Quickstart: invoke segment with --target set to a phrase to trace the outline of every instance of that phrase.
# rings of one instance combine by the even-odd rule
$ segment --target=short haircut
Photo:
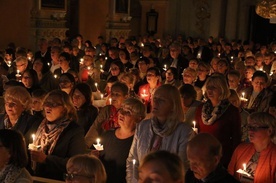
[[[104,166],[103,165],[101,161],[96,157],[92,155],[84,154],[81,155],[76,155],[72,157],[68,160],[67,165],[66,164],[67,171],[80,173],[80,172],[84,175],[88,177],[94,177],[96,183],[105,183],[107,178],[107,177]]]
[[[16,58],[15,62],[16,60],[16,63],[21,61],[25,63],[26,64],[28,64],[28,60],[27,57],[23,56],[19,56],[21,57]]]
[[[252,77],[252,82],[256,77],[260,77],[265,79],[265,82],[268,82],[268,77],[266,73],[262,71],[255,71]]]
[[[88,84],[84,83],[80,83],[76,85],[75,85],[71,92],[71,97],[72,97],[76,89],[77,90],[78,90],[84,95],[85,99],[85,103],[82,105],[90,105],[91,103],[92,92],[91,88]]]
[[[117,88],[121,90],[124,96],[128,95],[129,89],[127,85],[123,83],[119,82],[115,82],[112,86],[111,88],[111,92],[114,88]]]
[[[184,167],[182,162],[179,156],[178,155],[167,151],[161,150],[159,151],[153,152],[146,155],[142,161],[142,162],[139,168],[140,169],[148,163],[155,161],[160,162],[158,163],[163,164],[166,169],[169,173],[172,179],[173,180],[175,181],[182,180],[184,176]]]
[[[187,72],[191,73],[191,74],[194,79],[195,80],[197,76],[197,73],[195,69],[188,67],[183,70],[183,75],[184,77],[184,73]]]
[[[26,147],[25,140],[23,136],[19,131],[8,129],[1,129],[0,132],[0,141],[4,147],[8,149],[10,156],[8,164],[11,164],[17,167],[22,168],[26,167],[27,163],[28,163],[28,159]]]
[[[181,97],[186,97],[191,98],[195,100],[197,96],[197,93],[193,86],[189,84],[185,84],[183,85],[179,88],[179,89]]]
[[[122,104],[122,108],[123,106],[127,106],[131,107],[131,109],[134,114],[134,116],[141,117],[141,120],[145,118],[146,114],[146,108],[142,101],[136,98],[127,98]]]
[[[210,64],[200,61],[198,64],[198,69],[200,66],[203,67],[209,72],[211,68]]]

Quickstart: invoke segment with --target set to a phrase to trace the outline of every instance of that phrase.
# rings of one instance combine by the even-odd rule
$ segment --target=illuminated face
[[[42,99],[36,97],[32,97],[32,101],[31,108],[33,111],[42,111],[43,110]]]
[[[255,92],[260,92],[266,87],[266,83],[265,78],[261,77],[255,77],[253,81],[252,79],[252,83],[253,89]]]
[[[72,101],[74,106],[78,109],[86,102],[85,96],[77,89],[76,89],[73,94],[72,97]]]
[[[270,137],[271,133],[269,127],[266,125],[261,124],[257,122],[251,121],[249,119],[248,124],[248,135],[249,141],[253,143],[254,144],[263,144],[265,142],[270,141]]]
[[[53,122],[57,120],[58,119],[62,118],[65,114],[65,109],[62,103],[58,97],[56,96],[48,96],[50,97],[46,98],[43,104],[45,115],[46,118],[49,122]]]
[[[192,73],[188,71],[184,71],[183,74],[183,83],[186,84],[193,84],[196,78],[194,77]]]
[[[31,88],[33,85],[33,80],[29,73],[27,72],[25,72],[22,76],[22,82],[26,88]]]
[[[5,110],[8,116],[11,117],[19,118],[19,117],[24,110],[24,108],[22,104],[18,101],[13,100],[9,99],[8,99],[6,100],[5,101]]]
[[[111,94],[112,104],[115,108],[119,109],[121,106],[123,102],[127,97],[128,96],[124,96],[124,95],[120,88],[114,87],[111,90]]]
[[[229,89],[236,89],[238,87],[239,83],[239,78],[236,76],[232,75],[228,75],[228,79]]]
[[[170,174],[170,173],[163,163],[158,162],[160,161],[154,160],[144,164],[139,170],[139,183],[175,183],[179,182],[179,180],[175,181],[173,179]]]
[[[18,61],[17,63],[16,61],[16,69],[19,70],[20,73],[24,72],[26,69],[28,64],[26,62],[22,61]]]
[[[177,59],[181,51],[179,48],[170,48],[170,54],[173,59]]]
[[[110,69],[111,75],[114,76],[118,76],[120,73],[120,69],[117,65],[113,64],[111,64]]]
[[[222,93],[221,89],[216,86],[207,85],[206,88],[206,92],[207,96],[211,101],[214,100],[219,100],[219,96],[220,97]]]
[[[160,120],[160,121],[163,120],[163,121],[166,120],[171,113],[172,112],[173,104],[171,100],[171,99],[168,98],[167,93],[165,90],[157,90],[154,94],[154,95],[152,99],[152,114]]]

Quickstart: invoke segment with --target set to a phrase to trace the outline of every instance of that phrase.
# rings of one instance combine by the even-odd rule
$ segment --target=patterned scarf
[[[71,121],[71,120],[63,118],[54,122],[55,126],[56,125],[53,129],[48,129],[50,128],[46,125],[50,123],[51,122],[48,122],[46,118],[41,122],[41,123],[36,133],[36,138],[34,142],[35,145],[40,145],[43,151],[48,155],[52,153],[58,140],[60,135],[63,131],[69,124]]]
[[[102,128],[107,131],[107,130],[114,129],[118,127],[120,127],[118,121],[118,110],[112,105],[111,105],[109,118],[105,121],[102,124]]]
[[[21,174],[22,168],[17,167],[11,164],[7,165],[0,173],[0,182],[3,183],[14,183],[20,174]]]
[[[228,108],[230,105],[230,101],[229,103],[228,99],[224,99],[226,100],[223,100],[215,107],[214,108],[210,100],[208,100],[203,104],[202,113],[201,117],[204,124],[207,125],[212,125],[215,121],[221,117]]]

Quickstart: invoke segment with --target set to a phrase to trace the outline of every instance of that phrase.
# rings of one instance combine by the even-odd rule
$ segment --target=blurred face
[[[146,72],[149,67],[148,63],[147,65],[145,61],[139,61],[138,64],[139,71],[142,73],[146,73]]]
[[[182,106],[183,108],[190,107],[193,102],[193,98],[191,97],[185,96],[181,96],[181,100]]]
[[[21,73],[26,70],[27,66],[27,65],[28,64],[23,61],[19,61],[17,62],[16,63],[16,69],[19,70],[20,74]]]
[[[194,60],[191,60],[189,63],[189,67],[194,69],[197,70],[198,66],[198,62]]]
[[[31,109],[34,111],[42,111],[43,110],[42,99],[36,97],[32,97],[32,102]]]
[[[255,77],[253,81],[252,79],[252,82],[253,90],[257,92],[261,92],[266,86],[266,82],[264,78],[262,77]]]
[[[248,133],[249,141],[253,143],[254,144],[261,144],[265,142],[270,141],[270,133],[271,133],[268,125],[266,125],[256,122],[254,122],[250,120],[249,119],[247,127],[248,129]]]
[[[166,77],[166,81],[172,81],[174,78],[173,74],[171,70],[167,70],[165,74]]]
[[[43,67],[43,63],[42,63],[39,61],[35,61],[33,64],[33,69],[38,73],[40,73],[42,71]]]
[[[110,69],[112,77],[113,76],[118,76],[120,74],[120,70],[118,66],[114,64],[111,64]]]
[[[73,94],[72,97],[73,104],[78,110],[86,101],[85,96],[77,89],[76,89]]]
[[[171,99],[169,99],[167,94],[165,90],[157,90],[154,94],[153,98],[152,99],[152,114],[156,117],[157,117],[160,122],[166,120],[172,111],[173,105]]]
[[[108,54],[109,52],[109,57],[114,60],[115,59],[119,56],[117,56],[118,54],[114,51],[109,50]]]
[[[45,115],[46,119],[50,122],[53,122],[61,118],[65,115],[65,110],[66,110],[63,105],[61,100],[57,97],[59,96],[48,96],[50,97],[46,98],[43,104]]]
[[[3,146],[2,142],[0,142],[0,155],[1,153],[0,160],[0,169],[2,170],[3,167],[8,164],[10,157],[11,156],[8,149],[7,148]]]
[[[59,85],[61,89],[65,89],[72,88],[73,87],[73,83],[65,76],[61,76],[59,80]]]
[[[226,64],[222,62],[221,62],[219,63],[218,64],[218,72],[222,74],[225,74],[227,70],[228,69]]]
[[[251,59],[246,59],[245,61],[245,65],[248,66],[254,66],[255,64],[255,60],[250,58]]]
[[[181,51],[180,48],[170,48],[170,54],[173,59],[177,59]]]
[[[119,54],[119,55],[120,60],[124,60],[123,61],[126,59],[126,55],[124,51],[120,51]]]
[[[22,82],[26,88],[31,88],[33,84],[33,81],[29,73],[25,72],[22,77]]]
[[[263,58],[261,57],[257,57],[256,60],[256,66],[261,67],[263,64]]]
[[[222,91],[218,87],[210,85],[207,85],[206,87],[206,91],[207,97],[211,100],[217,100],[215,101],[219,100],[219,98],[222,93]]]
[[[216,73],[218,69],[218,60],[216,59],[215,58],[213,62],[212,60],[211,66]]]
[[[186,84],[193,84],[193,83],[195,80],[195,78],[192,73],[188,71],[184,71],[183,74],[183,83]]]
[[[272,61],[269,56],[265,56],[264,61],[265,64],[268,65],[272,62]]]
[[[119,110],[118,122],[121,128],[126,129],[134,129],[136,124],[136,122],[138,122],[137,118],[134,114],[131,108],[131,106],[129,106],[123,105]]]
[[[120,88],[113,87],[111,90],[111,94],[112,104],[115,108],[119,109],[121,106],[123,102],[127,97],[128,96],[124,96],[124,95]]]
[[[239,98],[231,96],[228,98],[228,99],[231,104],[238,108],[240,108],[240,104],[241,104],[239,100]]]
[[[69,67],[69,61],[66,60],[65,57],[59,57],[59,62],[60,66],[63,70],[67,70]]]
[[[228,80],[229,88],[232,89],[236,89],[238,87],[239,83],[239,78],[233,75],[228,75]]]
[[[51,58],[55,64],[57,64],[59,60],[59,51],[55,49],[52,49],[51,52]]]
[[[164,164],[156,160],[152,160],[152,161],[146,163],[141,167],[139,169],[139,183],[176,183],[180,181],[181,182],[180,180],[174,181],[170,174],[170,173],[167,169]]]
[[[153,84],[157,84],[157,83],[159,79],[158,75],[157,77],[154,71],[148,71],[146,76],[148,83]]]
[[[245,71],[245,75],[244,73],[246,79],[251,80],[254,73],[254,70],[250,69],[246,69]]]
[[[202,78],[206,78],[207,74],[208,76],[209,71],[206,69],[208,68],[206,68],[201,65],[199,66],[198,67],[197,71],[198,77]]]
[[[88,56],[84,56],[83,59],[84,62],[83,62],[85,66],[91,66],[93,63],[93,59],[92,58]]]
[[[188,146],[187,151],[187,156],[188,160],[190,163],[190,168],[193,172],[195,177],[198,179],[203,179],[207,177],[211,172],[215,170],[217,163],[217,161],[215,157],[209,157],[206,149],[202,149],[194,148]]]

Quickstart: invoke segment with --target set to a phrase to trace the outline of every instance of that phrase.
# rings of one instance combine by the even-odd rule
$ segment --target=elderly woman
[[[171,153],[167,151],[157,151],[149,154],[144,158],[139,168],[139,183],[156,182],[177,183],[184,183],[184,169],[183,164],[180,158],[180,157],[173,153]]]
[[[112,85],[111,89],[110,100],[111,104],[106,106],[102,108],[99,114],[90,128],[86,134],[85,139],[87,146],[90,148],[94,142],[95,142],[97,137],[98,137],[105,131],[113,129],[119,127],[118,120],[118,111],[120,108],[123,102],[128,96],[128,88],[125,84],[118,82],[117,82]]]
[[[159,87],[155,92],[152,99],[152,109],[153,118],[145,120],[139,123],[136,129],[133,141],[127,161],[127,182],[135,182],[138,177],[138,168],[142,160],[149,152],[161,150],[166,150],[170,152],[178,154],[185,163],[185,169],[188,168],[186,164],[187,160],[186,153],[186,145],[189,139],[193,133],[192,129],[187,124],[183,123],[183,112],[180,100],[180,96],[179,92],[177,88],[168,84],[166,84]],[[132,163],[135,158],[135,164]]]
[[[183,72],[183,84],[188,84],[193,85],[195,90],[197,94],[196,99],[200,101],[201,101],[203,96],[202,93],[202,89],[194,85],[195,82],[197,77],[197,73],[196,70],[193,69],[188,67],[189,68],[184,69]]]
[[[41,121],[37,118],[33,117],[30,113],[31,105],[32,101],[31,97],[29,93],[24,87],[20,86],[10,86],[5,92],[4,98],[5,108],[5,114],[0,115],[0,129],[11,129],[20,131],[23,135],[26,135],[29,130],[38,126],[40,122]],[[29,140],[28,138],[25,140]]]
[[[232,154],[236,146],[240,143],[241,137],[241,119],[240,114],[238,109],[229,102],[228,98],[230,95],[230,93],[225,77],[221,75],[213,75],[208,78],[205,84],[206,91],[205,94],[207,101],[198,107],[195,114],[195,119],[199,132],[204,132],[209,133],[215,136],[219,140],[222,145],[223,151],[224,152],[221,161],[226,168],[230,160]]]
[[[122,104],[121,108],[119,109],[118,122],[120,127],[113,130],[108,131],[102,135],[103,143],[104,150],[100,152],[100,157],[105,167],[107,174],[107,183],[119,182],[122,183],[127,181],[125,180],[126,174],[126,162],[133,139],[134,134],[136,125],[138,123],[144,118],[146,114],[146,110],[144,104],[140,100],[133,98],[127,98]]]
[[[20,132],[13,130],[5,129],[1,129],[0,132],[0,152],[1,156],[0,165],[0,182],[3,183],[33,183],[32,178],[31,176],[25,168],[28,162],[27,152],[26,147],[26,145],[24,141],[24,138]]]
[[[248,120],[248,126],[247,124],[248,131],[249,143],[245,143],[241,144],[236,148],[234,152],[231,160],[229,164],[228,169],[229,173],[233,175],[242,182],[267,183],[272,183],[276,181],[276,145],[272,141],[273,138],[275,138],[276,120],[273,116],[267,113],[263,112],[257,112],[249,115]],[[235,172],[239,169],[245,169],[249,176]]]
[[[94,106],[92,105],[91,101],[92,93],[91,89],[88,84],[83,83],[79,83],[72,89],[71,96],[73,104],[77,111],[78,120],[77,123],[84,128],[85,135],[93,123],[96,118],[98,114],[98,109]]]
[[[91,183],[93,182],[98,183],[105,183],[106,181],[106,173],[103,165],[99,159],[93,156],[89,155],[78,155],[71,157],[68,161],[66,166],[67,172],[64,176],[66,183],[77,182],[86,183],[84,182]]]
[[[59,90],[54,90],[46,96],[43,104],[44,108],[45,118],[41,123],[37,130],[35,135],[35,139],[33,143],[36,147],[41,147],[38,149],[30,149],[31,160],[37,164],[33,168],[36,176],[60,180],[63,180],[62,174],[66,171],[66,163],[69,158],[77,154],[85,153],[86,149],[85,146],[83,129],[75,123],[77,118],[76,112],[74,107],[71,101],[69,96],[64,92]]]

